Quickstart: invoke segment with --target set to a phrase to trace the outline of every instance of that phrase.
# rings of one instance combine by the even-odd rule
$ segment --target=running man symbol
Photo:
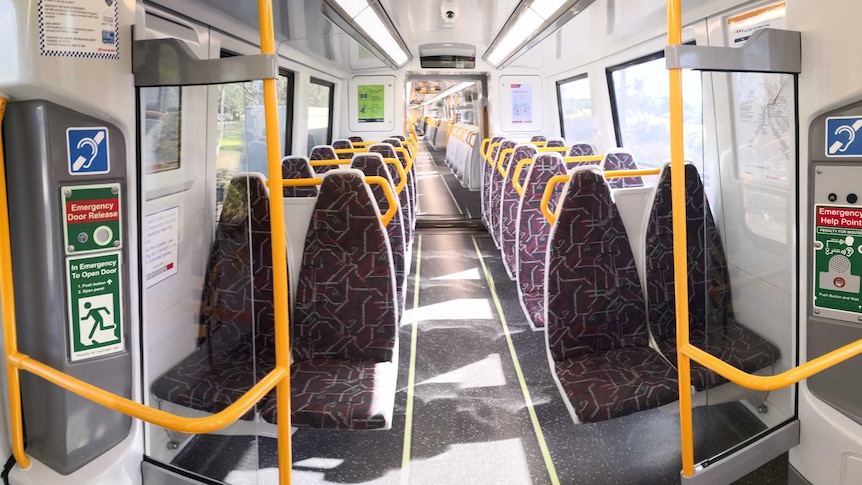
[[[114,316],[113,299],[112,295],[100,295],[94,297],[84,298],[79,301],[80,317],[79,336],[81,343],[86,346],[102,345],[119,341],[115,331],[116,325]]]

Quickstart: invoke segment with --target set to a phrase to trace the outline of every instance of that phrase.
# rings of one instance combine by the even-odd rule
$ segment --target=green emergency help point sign
[[[66,259],[67,273],[67,300],[69,320],[70,360],[75,361],[116,353],[124,350],[122,309],[121,252],[112,252],[100,255],[80,257],[70,257]]]
[[[66,254],[76,254],[113,249],[121,247],[121,227],[120,188],[119,184],[103,184],[103,185],[69,186],[61,188],[63,204],[63,218]]]
[[[860,286],[862,271],[862,209],[854,207],[834,206],[822,206],[815,206],[814,275],[814,306],[818,308],[862,314],[862,294]]]

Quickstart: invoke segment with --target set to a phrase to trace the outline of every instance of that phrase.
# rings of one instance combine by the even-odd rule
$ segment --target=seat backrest
[[[311,161],[319,160],[334,160],[338,158],[332,146],[328,145],[319,145],[314,147],[313,148],[309,157]],[[338,167],[337,163],[332,165],[318,166],[314,167],[315,173],[322,174],[330,170]]]
[[[551,230],[548,248],[546,275],[546,323],[548,330],[548,342],[553,360],[559,361],[584,353],[634,347],[648,347],[648,338],[644,297],[634,258],[626,231],[602,172],[595,166],[574,168],[562,196],[556,222]]]
[[[551,148],[559,148],[564,147],[566,146],[566,142],[563,138],[559,137],[553,137],[548,139],[545,146]]]
[[[309,163],[307,158],[299,156],[288,156],[283,158],[282,163],[282,178],[286,180],[293,179],[314,178],[314,173]],[[318,193],[318,187],[313,186],[307,187],[284,187],[283,190],[284,197],[316,197]]]
[[[350,141],[353,143],[363,142],[363,138],[360,136],[349,136],[348,139]]]
[[[403,145],[401,140],[396,138],[386,138],[381,141],[381,143],[388,144],[392,145],[395,148],[403,148]]]
[[[567,156],[571,157],[586,156],[591,156],[596,154],[596,150],[594,146],[587,142],[577,142],[572,144],[570,148]]]
[[[332,141],[332,148],[335,150],[348,150],[353,148],[352,141],[345,139],[340,139]],[[342,159],[351,159],[354,155],[351,153],[345,153],[343,154],[337,154],[337,158]]]
[[[694,165],[686,163],[685,174],[689,309],[690,313],[689,324],[692,329],[723,324],[733,317],[730,281],[727,262],[722,243],[706,197],[701,179]],[[649,323],[654,337],[658,340],[675,337],[676,329],[673,239],[671,191],[669,163],[662,167],[658,182],[653,191],[653,198],[649,213],[646,234],[646,251],[645,268]]]
[[[371,153],[379,153],[384,158],[398,158],[394,150],[394,146],[389,143],[382,143],[382,142],[370,146],[367,150]]]
[[[516,266],[516,241],[518,208],[520,197],[513,185],[512,180],[516,167],[521,160],[535,157],[537,153],[536,145],[529,144],[522,144],[517,146],[506,167],[506,176],[503,182],[501,196],[499,238],[506,268],[514,275],[517,270]],[[526,177],[526,170],[522,170],[520,176],[521,183]]]
[[[626,170],[637,170],[638,166],[631,152],[624,149],[616,149],[608,152],[601,164],[601,168],[605,171]],[[614,178],[609,180],[608,183],[612,188],[644,187],[644,183],[642,177],[630,177]]]
[[[402,135],[392,135],[391,138],[394,138],[399,140],[403,142],[406,141],[406,137]]]
[[[274,349],[274,319],[272,263],[272,248],[270,236],[270,221],[269,198],[265,180],[260,174],[237,174],[228,185],[205,275],[200,315],[210,348],[242,350],[251,353],[253,343]]]
[[[547,183],[553,176],[566,174],[566,168],[561,156],[556,153],[543,153],[535,158],[534,163],[528,167],[524,185],[524,194],[520,201],[517,220],[518,232],[517,258],[518,280],[522,294],[540,295],[544,287],[545,256],[551,227],[541,210],[541,202]],[[549,204],[550,210],[554,210],[564,185],[558,184]]]
[[[293,355],[297,361],[317,358],[391,360],[397,345],[396,294],[393,263],[389,241],[371,190],[360,171],[352,169],[335,169],[325,175],[309,226],[299,278],[294,316]]]
[[[500,164],[499,158],[504,150],[517,147],[517,143],[512,140],[504,140],[495,154],[495,162],[490,177],[491,186],[488,209],[490,213],[489,219],[496,239],[499,229],[499,224],[501,203],[502,197],[501,198],[503,178],[497,169]],[[506,154],[502,165],[505,167],[512,154]]]
[[[398,211],[386,227],[391,247],[396,277],[396,284],[400,289],[405,277],[405,239],[403,214],[399,207]],[[379,153],[363,153],[355,155],[352,161],[351,168],[362,171],[365,176],[379,176],[387,180],[394,191],[395,187],[391,174],[389,166],[384,163],[383,158]],[[384,193],[384,189],[375,183],[371,188],[381,214],[389,210],[389,203]]]
[[[532,136],[530,141],[533,142],[544,142],[548,139],[545,136],[541,135],[536,135]]]

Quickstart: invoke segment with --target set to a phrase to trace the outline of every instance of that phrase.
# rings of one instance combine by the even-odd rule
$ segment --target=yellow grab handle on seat
[[[515,152],[515,148],[508,148],[501,151],[498,155],[498,160],[497,169],[500,174],[505,178],[507,174],[503,166],[507,156],[512,154]]]
[[[484,157],[483,157],[490,166],[492,167],[494,166],[494,162],[491,158],[495,149],[500,146],[501,146],[502,142],[494,142],[496,143],[491,143]]]
[[[548,141],[528,141],[523,143],[531,144],[535,145],[538,148],[543,148],[546,146],[547,142]]]
[[[384,162],[391,165],[395,166],[397,173],[399,174],[400,180],[398,184],[395,188],[396,194],[400,195],[405,186],[406,186],[407,178],[405,169],[398,158],[383,158]]]
[[[416,157],[411,157],[409,153],[403,148],[394,148],[396,153],[402,153],[405,157],[407,164],[404,168],[406,172],[412,171],[414,164],[414,158]]]
[[[366,183],[379,185],[383,188],[385,196],[390,206],[386,213],[381,216],[382,223],[387,226],[394,216],[397,209],[397,201],[393,193],[392,188],[388,181],[384,178],[379,176],[364,176]],[[281,182],[284,187],[304,187],[321,185],[325,178],[302,178],[300,179],[286,179]]]
[[[525,189],[521,183],[519,182],[521,173],[524,167],[534,163],[534,158],[527,158],[520,161],[519,162],[514,171],[512,180],[512,184],[519,196],[523,197]]]
[[[485,159],[488,157],[486,156],[491,140],[491,138],[484,138],[482,141],[480,149],[480,153],[483,159]]]
[[[329,159],[325,160],[313,160],[309,161],[309,165],[313,167],[327,166],[334,165],[348,165],[352,162],[350,159]]]
[[[569,147],[547,147],[543,145],[536,150],[539,152],[556,152],[560,153],[562,152],[566,152],[571,148]]]
[[[368,148],[366,147],[358,147],[360,148],[340,149],[333,149],[336,154],[336,155],[341,154],[349,154],[364,153],[368,152]]]
[[[582,163],[595,162],[600,162],[606,157],[603,155],[592,155],[590,156],[583,156],[567,157],[563,157],[563,162],[566,164]]]
[[[540,208],[543,214],[552,226],[555,224],[557,218],[556,214],[551,212],[549,208],[549,203],[555,186],[560,183],[564,183],[570,181],[570,175],[557,175],[550,179],[547,184],[540,204]],[[558,204],[558,210],[561,204]]]
[[[621,170],[605,171],[603,174],[606,179],[615,178],[635,177],[639,176],[660,175],[660,169],[633,169],[631,170]]]

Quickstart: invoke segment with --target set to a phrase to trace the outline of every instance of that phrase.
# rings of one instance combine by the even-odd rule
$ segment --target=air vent
[[[420,64],[423,69],[471,69],[475,68],[475,46],[470,44],[458,43],[433,43],[429,44],[419,45]]]

